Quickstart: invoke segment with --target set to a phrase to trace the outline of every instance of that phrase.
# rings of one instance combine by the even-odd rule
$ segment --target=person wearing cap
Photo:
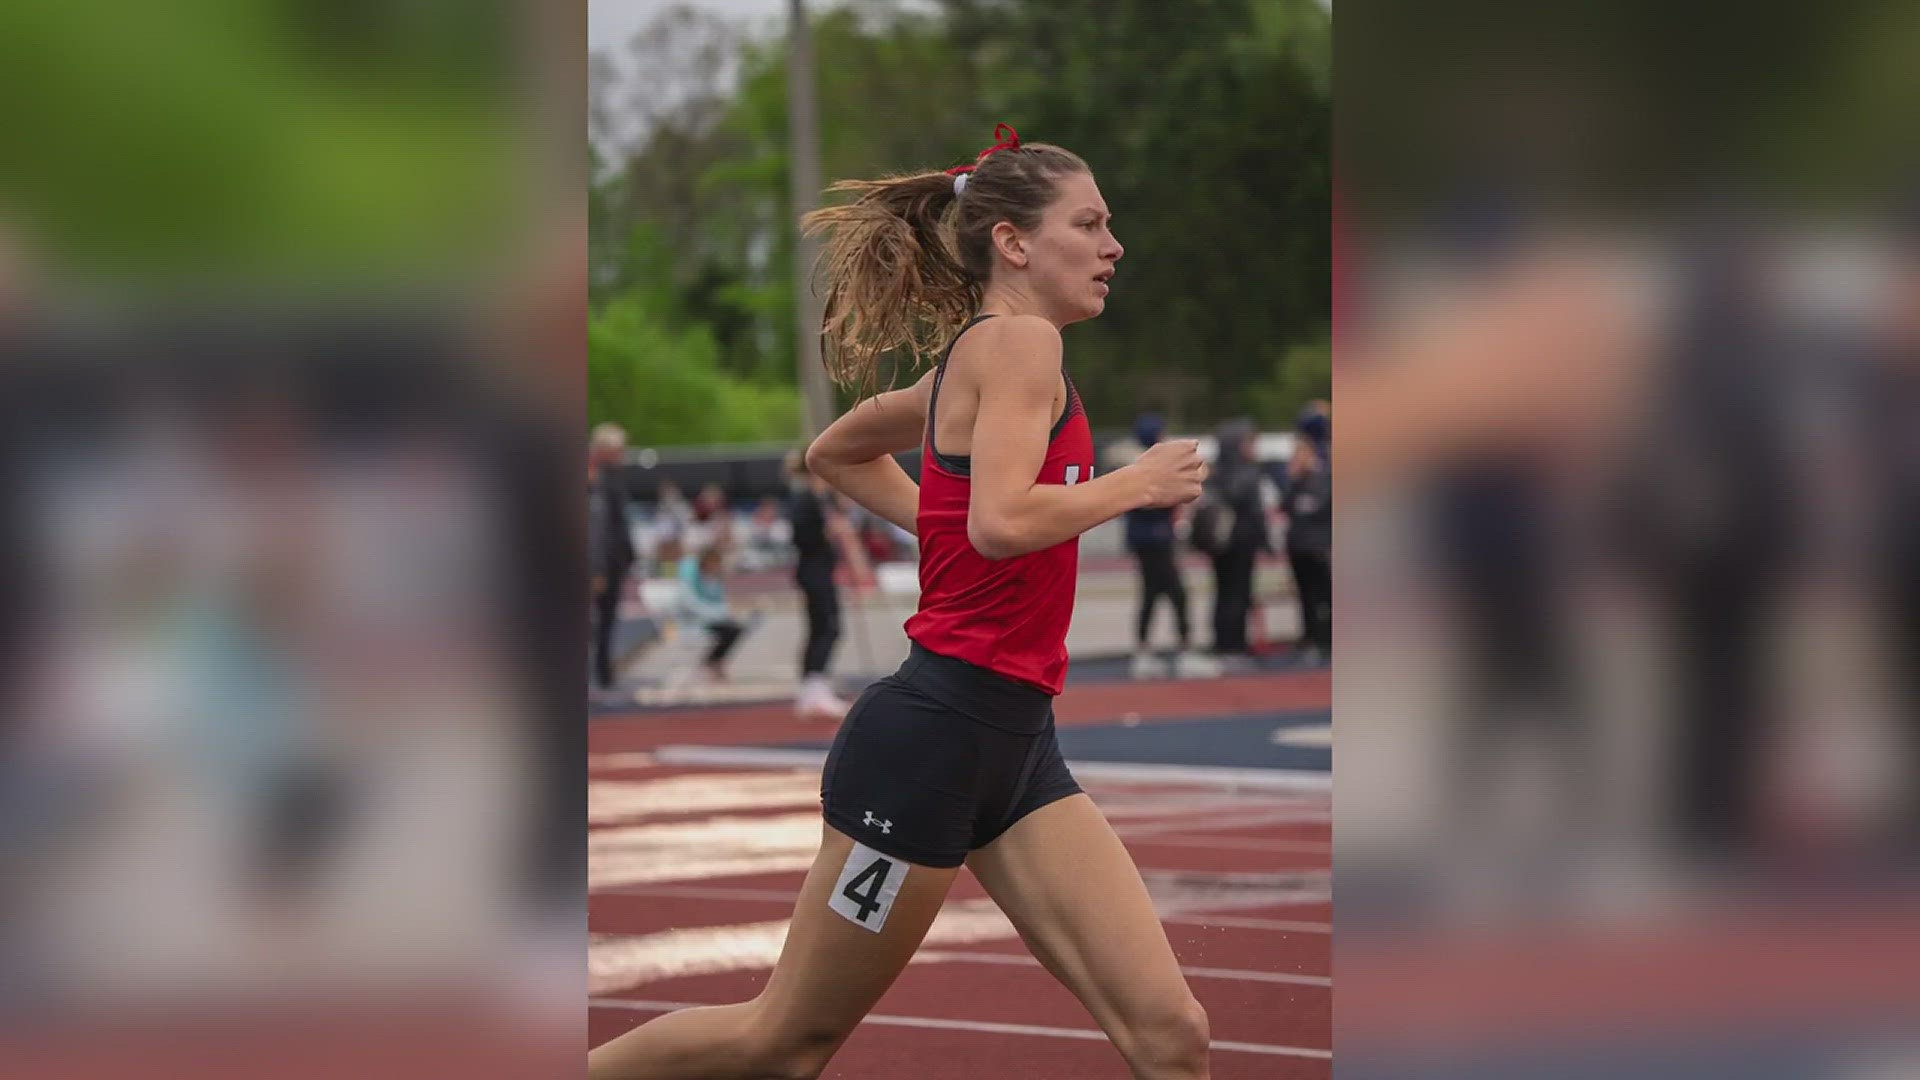
[[[1293,454],[1288,459],[1280,503],[1286,515],[1286,551],[1300,606],[1306,658],[1316,662],[1331,655],[1333,604],[1331,572],[1332,527],[1332,474],[1324,448],[1330,444],[1330,425],[1326,411],[1310,406],[1298,420]]]
[[[835,505],[832,489],[806,467],[804,454],[797,450],[788,453],[786,463],[790,484],[788,510],[796,556],[795,580],[804,597],[808,632],[802,656],[802,684],[794,707],[800,719],[838,720],[845,716],[849,704],[835,694],[827,669],[841,632],[841,604],[834,576],[836,562],[835,543],[845,543],[850,528]]]
[[[1172,610],[1178,637],[1178,651],[1172,660],[1173,673],[1183,678],[1205,678],[1219,675],[1219,662],[1190,651],[1190,630],[1187,595],[1177,563],[1173,508],[1147,507],[1130,510],[1126,516],[1126,544],[1136,561],[1140,576],[1140,596],[1136,628],[1136,646],[1131,665],[1131,675],[1138,680],[1168,675],[1168,663],[1150,649],[1151,625],[1158,603],[1164,596]],[[1137,419],[1133,434],[1141,452],[1161,441],[1164,434],[1164,420],[1156,413],[1146,412]]]
[[[1214,470],[1208,482],[1210,500],[1226,510],[1217,543],[1208,549],[1215,571],[1215,595],[1213,613],[1213,650],[1216,655],[1243,655],[1249,652],[1247,634],[1255,567],[1260,553],[1268,548],[1269,543],[1260,488],[1261,476],[1256,454],[1257,429],[1249,419],[1234,419],[1221,425],[1216,436],[1218,448]]]
[[[591,575],[593,680],[598,694],[611,693],[616,683],[613,639],[618,620],[618,608],[626,590],[626,577],[636,558],[627,516],[628,494],[619,468],[627,443],[626,431],[610,421],[593,428],[588,458],[589,516],[589,562]]]

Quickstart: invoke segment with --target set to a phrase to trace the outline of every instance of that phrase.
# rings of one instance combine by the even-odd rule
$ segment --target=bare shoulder
[[[986,321],[963,339],[955,354],[972,381],[979,385],[1006,384],[1051,388],[1058,380],[1063,360],[1063,347],[1059,329],[1045,318],[1029,315],[1007,315]]]
[[[986,321],[975,332],[978,336],[977,346],[987,346],[996,350],[1013,353],[1024,359],[1040,359],[1053,362],[1057,365],[1062,352],[1062,338],[1059,329],[1051,322],[1036,315],[1005,315]]]

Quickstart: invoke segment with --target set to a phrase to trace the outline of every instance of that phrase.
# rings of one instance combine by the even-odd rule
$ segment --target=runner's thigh
[[[814,1037],[845,1036],[884,994],[919,946],[943,902],[959,868],[933,868],[909,863],[861,846],[831,826],[825,826],[820,851],[801,890],[781,957],[759,1001],[768,1024],[787,1034]]]
[[[1186,999],[1189,993],[1172,949],[1135,864],[1101,812],[1086,794],[1075,794],[1030,813],[992,843],[971,854],[967,863],[1040,961],[1075,994],[1110,1034],[1136,1017]]]

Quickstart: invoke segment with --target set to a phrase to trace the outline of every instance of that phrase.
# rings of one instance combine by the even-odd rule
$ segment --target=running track
[[[721,769],[662,764],[651,753],[667,745],[750,746],[823,739],[832,731],[799,726],[783,703],[626,714],[597,718],[592,727],[591,1043],[604,1041],[673,1006],[744,1000],[764,984],[818,835],[817,772],[807,768]],[[1121,833],[1161,907],[1169,938],[1213,1024],[1215,1080],[1323,1080],[1331,1075],[1330,806],[1326,792],[1232,789],[1197,781],[1098,781],[1082,779]],[[825,1073],[837,1078],[1122,1080],[1127,1070],[1078,1002],[1035,963],[970,875],[963,872],[927,944]],[[1191,682],[1101,683],[1071,686],[1055,710],[1062,726],[1111,724],[1119,719],[1218,718],[1257,710],[1326,708],[1331,693],[1324,671]]]

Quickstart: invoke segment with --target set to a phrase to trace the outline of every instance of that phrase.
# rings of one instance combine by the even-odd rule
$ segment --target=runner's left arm
[[[880,517],[916,534],[920,489],[892,455],[921,447],[925,425],[932,374],[931,370],[911,387],[886,392],[860,402],[811,443],[806,456],[808,468],[842,493]]]

